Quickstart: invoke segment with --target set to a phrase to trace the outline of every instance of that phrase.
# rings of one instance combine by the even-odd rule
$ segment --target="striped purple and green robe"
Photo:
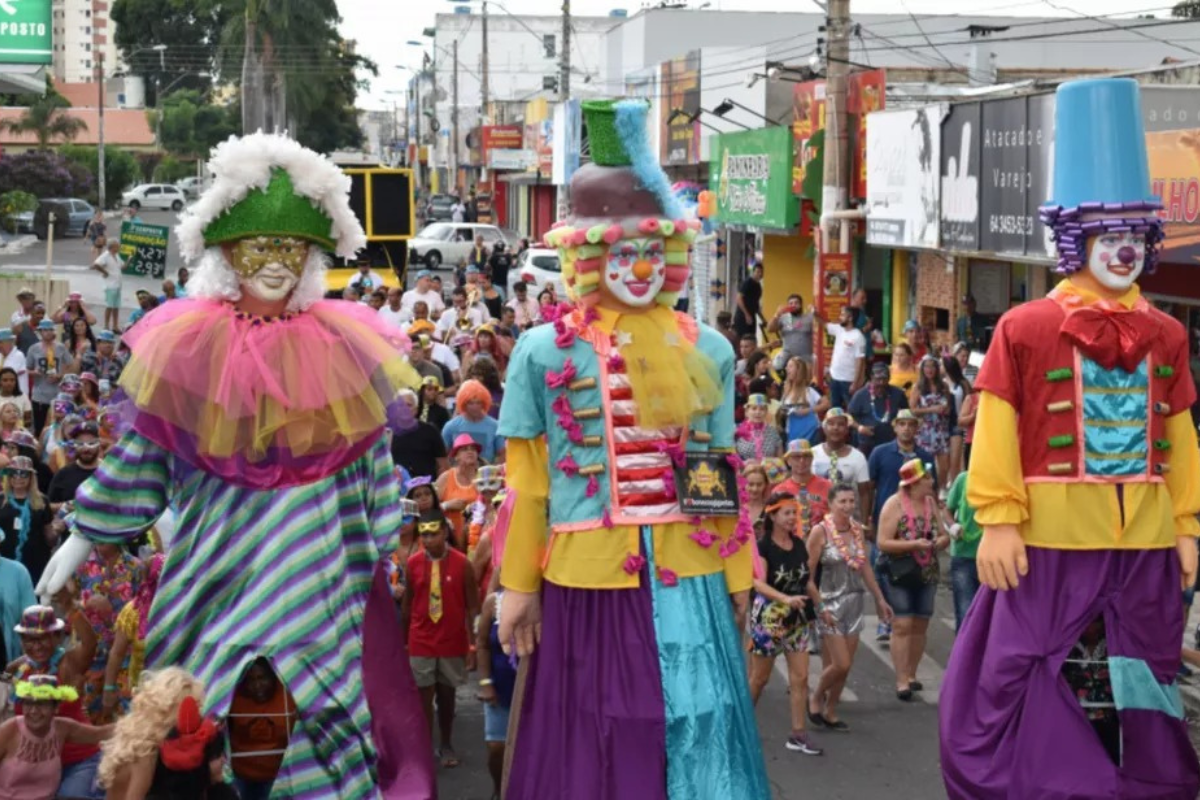
[[[310,484],[263,491],[237,486],[194,467],[134,431],[126,434],[76,495],[76,530],[95,542],[120,543],[142,534],[170,503],[178,518],[150,618],[145,667],[178,665],[194,673],[207,685],[207,713],[228,714],[236,684],[255,657],[267,657],[294,697],[300,715],[271,797],[281,798],[376,798],[376,753],[362,673],[364,611],[377,562],[397,548],[401,520],[398,481],[385,437],[341,471]]]

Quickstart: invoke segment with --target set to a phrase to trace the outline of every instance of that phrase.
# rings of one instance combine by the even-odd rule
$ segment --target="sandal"
[[[922,683],[918,680],[914,680],[909,683],[908,688],[912,691],[920,691],[924,688]]]
[[[842,732],[847,732],[851,729],[847,723],[840,719],[832,720],[825,718],[825,723],[826,727],[832,730]]]
[[[452,769],[460,766],[460,762],[455,753],[451,748],[439,748],[438,753],[441,767],[445,769]]]
[[[896,698],[907,703],[913,700],[913,692],[909,689],[898,689],[896,692]]]

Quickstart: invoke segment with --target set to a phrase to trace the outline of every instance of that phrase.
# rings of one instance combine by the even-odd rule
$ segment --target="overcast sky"
[[[450,13],[458,3],[447,0],[402,0],[390,2],[375,0],[338,0],[343,19],[342,34],[357,41],[359,52],[375,61],[380,67],[380,76],[372,80],[370,95],[360,98],[360,106],[381,108],[391,104],[385,90],[403,89],[407,84],[409,73],[396,69],[396,65],[417,66],[420,60],[420,49],[405,45],[408,40],[421,39],[422,29],[433,25],[435,13]],[[926,14],[943,13],[950,4],[957,13],[1036,16],[1080,16],[1067,9],[1077,9],[1092,15],[1134,15],[1138,13],[1169,14],[1170,6],[1165,0],[1014,0],[1007,4],[998,0],[957,0],[952,4],[938,0],[852,0],[852,13],[903,13]],[[723,10],[800,11],[820,12],[817,0],[711,0],[710,8]],[[613,9],[626,8],[632,16],[642,5],[641,0],[572,0],[572,13],[580,15],[606,15]],[[502,5],[515,14],[559,14],[562,0],[501,0]],[[705,0],[691,0],[691,6],[698,6]],[[499,13],[494,2],[492,13]],[[478,0],[468,4],[478,7]]]

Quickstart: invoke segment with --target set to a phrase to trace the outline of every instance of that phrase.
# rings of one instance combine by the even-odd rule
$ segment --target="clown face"
[[[1090,241],[1087,268],[1093,278],[1102,286],[1112,291],[1124,293],[1133,285],[1144,269],[1146,252],[1146,240],[1143,234],[1126,231],[1122,232],[1114,232],[1106,231],[1099,234]]]
[[[228,257],[232,267],[238,273],[243,289],[263,301],[276,302],[288,297],[299,281],[307,261],[309,246],[307,242],[293,237],[277,237],[259,236],[236,242],[229,250]]]
[[[650,306],[664,285],[666,269],[665,247],[663,238],[638,238],[619,240],[610,246],[603,280],[603,284],[608,294],[624,305],[636,308]]]

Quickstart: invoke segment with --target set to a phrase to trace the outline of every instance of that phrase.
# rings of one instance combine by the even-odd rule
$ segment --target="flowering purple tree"
[[[0,160],[0,193],[16,190],[26,191],[38,197],[86,197],[92,188],[94,179],[85,167],[65,159],[56,153],[47,151],[29,151]]]

